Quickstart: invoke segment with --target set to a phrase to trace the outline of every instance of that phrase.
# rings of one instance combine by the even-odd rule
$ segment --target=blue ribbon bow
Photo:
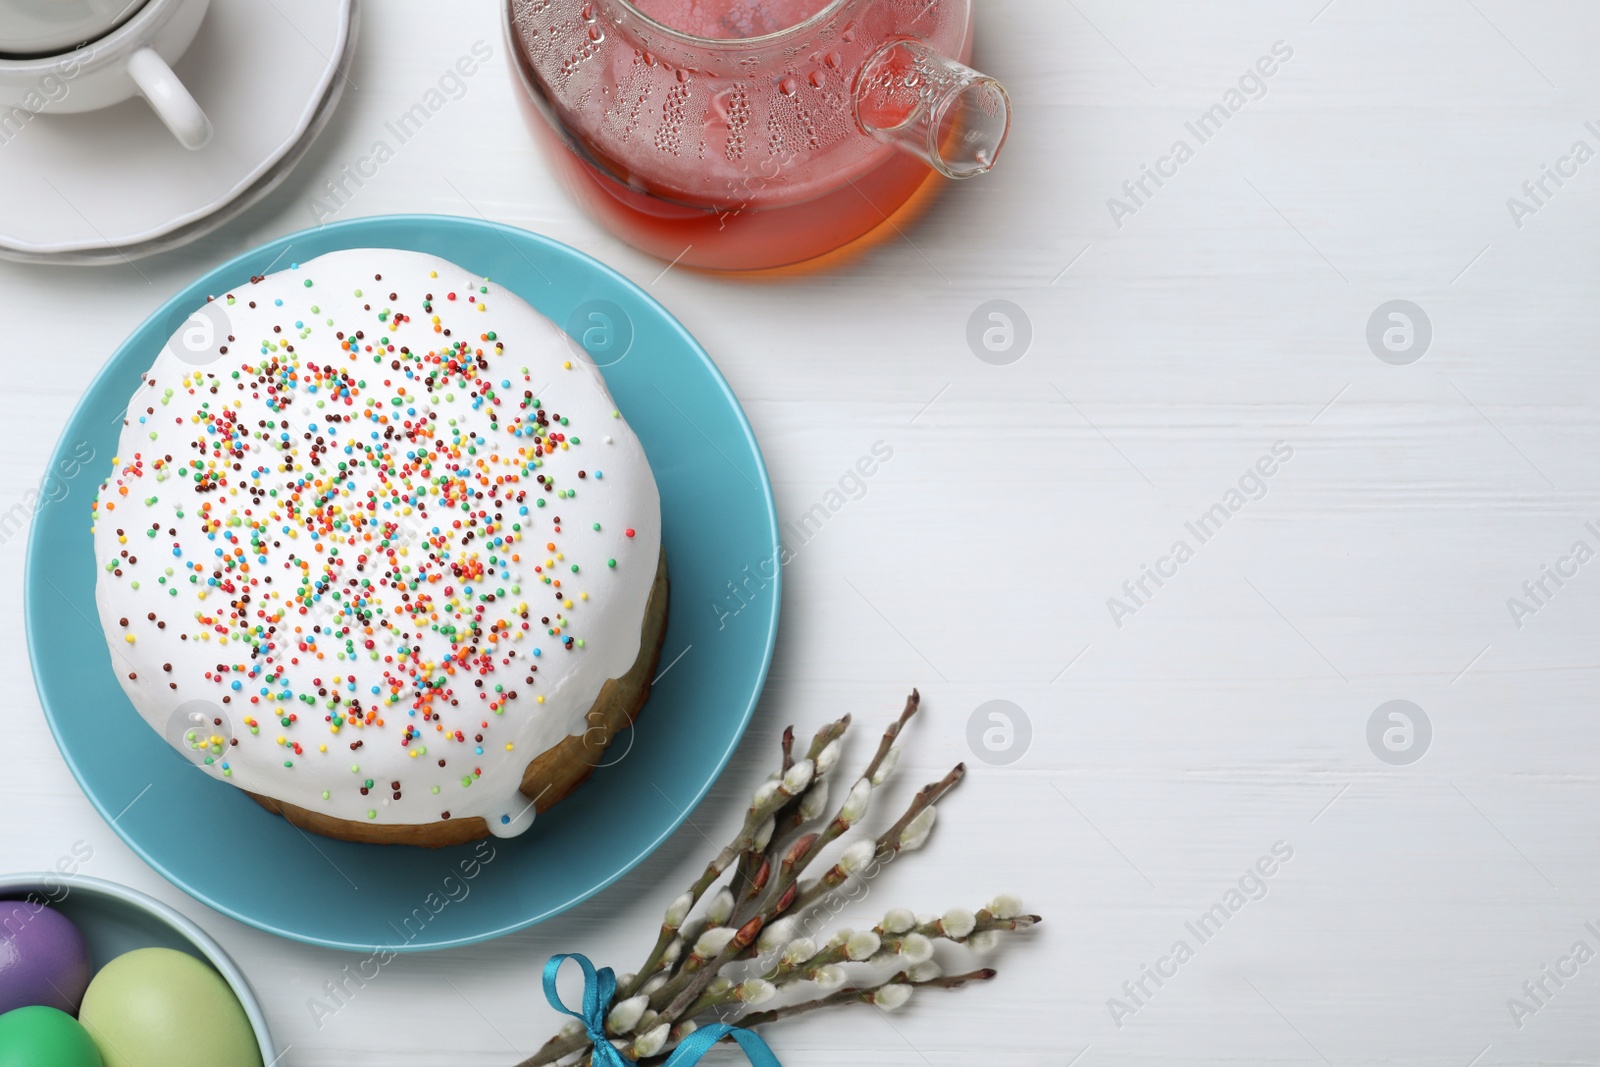
[[[548,960],[543,971],[543,987],[547,1000],[552,1007],[581,1021],[594,1048],[593,1061],[596,1067],[631,1067],[632,1061],[627,1060],[604,1033],[606,1011],[616,991],[616,978],[610,967],[596,971],[590,960],[579,953],[555,955]],[[666,1061],[666,1067],[692,1067],[719,1041],[730,1036],[740,1045],[753,1067],[781,1067],[779,1061],[761,1037],[751,1031],[720,1022],[699,1028],[682,1041]],[[582,1012],[569,1009],[561,1000],[555,980],[562,965],[567,959],[576,960],[585,975]]]

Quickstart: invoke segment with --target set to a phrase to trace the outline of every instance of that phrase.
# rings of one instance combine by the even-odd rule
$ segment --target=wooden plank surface
[[[0,513],[25,497],[77,397],[115,344],[175,289],[231,254],[314,221],[309,201],[448,65],[482,38],[496,54],[467,92],[365,185],[339,216],[424,211],[486,216],[543,232],[611,262],[669,306],[710,350],[743,401],[767,456],[783,519],[808,511],[876,441],[894,454],[789,565],[780,650],[750,738],[689,827],[599,899],[495,944],[396,960],[342,1012],[317,1022],[306,1003],[354,957],[276,940],[199,907],[142,864],[89,808],[55,750],[27,678],[20,610],[25,539],[0,544],[0,640],[14,669],[1,782],[3,869],[45,868],[80,839],[96,850],[87,872],[154,892],[211,930],[249,971],[293,1067],[514,1063],[555,1028],[536,979],[550,952],[575,950],[628,967],[651,936],[666,898],[734,826],[787,721],[806,729],[845,709],[870,722],[920,685],[928,712],[909,745],[896,795],[963,757],[974,768],[925,853],[884,873],[849,919],[863,927],[892,904],[930,911],[1012,890],[1049,921],[1000,952],[996,982],[881,1016],[865,1009],[776,1027],[769,1035],[787,1065],[1552,1064],[1595,1063],[1600,963],[1591,962],[1519,1021],[1507,1003],[1580,940],[1600,951],[1600,741],[1599,562],[1585,566],[1519,626],[1506,603],[1600,524],[1596,287],[1600,280],[1600,159],[1587,163],[1519,224],[1506,202],[1600,125],[1599,6],[1502,0],[979,1],[977,64],[1004,80],[1017,107],[1013,138],[996,173],[949,189],[913,226],[836,269],[774,282],[669,271],[599,231],[559,193],[520,125],[493,3],[368,0],[352,93],[301,169],[260,207],[198,244],[127,268],[0,268],[0,315],[10,376],[0,398]],[[1032,324],[1030,351],[1008,367],[980,362],[966,344],[967,318],[989,299],[1014,301]],[[1434,336],[1420,362],[1391,366],[1368,348],[1368,317],[1396,298],[1422,307]],[[1424,708],[1433,738],[1420,762],[1391,766],[1368,748],[1368,719],[1395,698]],[[1032,725],[1028,752],[994,767],[968,751],[968,716],[989,700],[1013,701]],[[1203,145],[1186,128],[1281,42],[1293,56]],[[1280,842],[1294,854],[1203,944],[1187,929]],[[1106,205],[1183,137],[1194,155],[1129,215]],[[1190,557],[1136,603],[1123,591],[1182,542]],[[1162,986],[1124,992],[1181,940],[1193,953]],[[1187,526],[1233,491],[1242,503],[1203,543]],[[1276,448],[1292,451],[1268,479],[1240,481]]]

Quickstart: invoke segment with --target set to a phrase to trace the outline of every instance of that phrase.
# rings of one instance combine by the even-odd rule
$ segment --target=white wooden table
[[[805,731],[845,709],[872,723],[917,684],[927,699],[897,791],[967,758],[972,777],[945,805],[930,851],[889,870],[850,918],[864,927],[891,904],[932,911],[1013,890],[1048,923],[998,953],[999,978],[985,987],[921,998],[892,1018],[862,1008],[774,1027],[768,1034],[787,1065],[1529,1064],[1597,1062],[1600,961],[1532,999],[1522,989],[1582,942],[1600,952],[1599,563],[1566,562],[1576,541],[1600,550],[1597,317],[1600,162],[1569,162],[1575,141],[1600,151],[1599,7],[1578,0],[1522,5],[1506,0],[983,1],[977,64],[1006,82],[1017,108],[1013,137],[995,174],[949,189],[913,227],[836,270],[777,282],[669,271],[604,234],[559,193],[520,125],[492,1],[368,0],[354,90],[305,164],[274,196],[218,235],[130,269],[0,269],[0,316],[10,377],[0,399],[0,512],[27,492],[80,391],[126,332],[196,273],[263,240],[313,223],[310,200],[479,38],[495,49],[489,68],[339,212],[477,212],[570,242],[644,284],[700,337],[741,397],[762,443],[785,520],[809,510],[879,440],[894,454],[789,565],[781,644],[755,726],[711,797],[665,848],[599,898],[524,933],[470,949],[404,957],[320,1028],[306,1003],[353,958],[256,933],[188,900],[135,858],[82,797],[53,745],[26,678],[20,535],[0,545],[0,641],[15,673],[4,729],[0,870],[46,868],[81,839],[95,849],[87,870],[167,899],[216,935],[252,975],[292,1067],[514,1063],[555,1028],[536,988],[539,964],[555,950],[633,966],[667,901],[735,822],[790,720]],[[1007,366],[977,359],[966,338],[969,315],[993,298],[1014,302],[1031,323],[1031,347]],[[1020,760],[993,766],[968,751],[968,718],[992,699],[1023,708],[1033,736]],[[1397,752],[1368,745],[1368,720],[1389,700],[1413,701],[1431,725]],[[1383,317],[1398,352],[1368,345],[1368,318],[1393,299],[1421,308],[1432,339]],[[1225,122],[1188,129],[1280,43],[1278,60]],[[1276,844],[1293,855],[1258,882],[1245,876]],[[1198,935],[1188,927],[1220,902],[1228,918]]]

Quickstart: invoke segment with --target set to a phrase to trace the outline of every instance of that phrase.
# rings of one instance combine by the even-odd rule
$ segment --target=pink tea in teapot
[[[877,227],[916,192],[933,170],[958,179],[989,170],[1009,128],[1009,102],[997,82],[964,65],[971,46],[972,0],[506,0],[508,41],[530,105],[530,123],[570,192],[614,234],[666,260],[716,269],[752,269],[800,262],[838,247]]]
[[[680,32],[714,40],[741,40],[776,33],[803,22],[827,6],[829,0],[638,0],[635,5],[644,15],[663,25]]]

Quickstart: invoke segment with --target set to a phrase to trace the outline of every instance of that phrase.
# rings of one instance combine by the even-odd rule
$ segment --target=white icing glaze
[[[513,294],[440,259],[404,250],[334,252],[214,298],[168,341],[130,403],[114,467],[96,502],[97,605],[119,679],[141,717],[207,772],[244,788],[341,819],[405,825],[481,815],[495,835],[512,836],[532,825],[533,805],[518,789],[527,763],[569,735],[578,734],[601,685],[633,664],[660,546],[659,493],[639,442],[617,413],[600,374],[558,328]]]

